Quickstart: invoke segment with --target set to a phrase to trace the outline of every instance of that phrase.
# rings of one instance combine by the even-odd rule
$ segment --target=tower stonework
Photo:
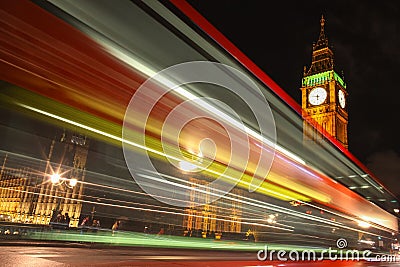
[[[86,136],[76,133],[64,131],[61,137],[53,139],[49,147],[46,160],[37,159],[21,156],[15,153],[0,154],[1,161],[0,178],[0,214],[7,217],[7,220],[15,222],[42,224],[49,224],[58,214],[67,215],[70,219],[69,226],[77,228],[82,208],[82,201],[84,190],[84,184],[89,144]],[[58,174],[60,178],[60,182],[54,183],[51,180],[52,174]],[[74,185],[70,181],[75,181]]]
[[[47,170],[46,173],[56,172],[62,174],[64,179],[64,184],[58,185],[49,184],[51,199],[47,204],[46,213],[51,208],[54,217],[54,212],[58,212],[65,215],[67,213],[71,220],[70,225],[75,227],[78,226],[80,216],[82,208],[82,198],[84,191],[84,183],[86,171],[86,166],[89,144],[87,137],[81,134],[65,130],[58,142],[53,142],[52,146],[50,150],[49,158],[51,161],[48,166],[51,168]],[[73,179],[77,181],[73,187],[68,186],[68,181]]]
[[[334,67],[334,54],[328,44],[328,39],[325,34],[325,20],[322,15],[321,22],[321,28],[318,40],[313,45],[311,66],[307,69],[305,66],[302,81],[302,85],[300,89],[302,93],[302,115],[304,120],[303,125],[303,136],[304,144],[308,145],[321,142],[324,137],[320,132],[333,137],[346,148],[348,148],[348,135],[347,131],[348,125],[348,120],[347,97],[348,96],[347,87],[343,77],[336,72]]]

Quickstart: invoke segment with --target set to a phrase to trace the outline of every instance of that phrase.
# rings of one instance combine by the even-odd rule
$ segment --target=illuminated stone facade
[[[67,212],[70,219],[70,226],[74,227],[78,226],[82,205],[82,199],[84,187],[83,182],[85,178],[85,168],[88,151],[88,142],[85,136],[65,132],[58,141],[53,140],[50,146],[47,160],[40,160],[10,153],[3,154],[3,162],[0,174],[0,214],[7,219],[15,222],[19,222],[41,224],[49,224],[52,219],[59,213],[65,215]],[[51,183],[51,176],[56,173],[60,175],[60,180],[56,183]],[[77,181],[73,187],[70,183],[72,179]]]
[[[209,204],[202,205],[198,205],[198,203],[205,203],[209,202],[212,188],[208,187],[204,187],[206,191],[200,192],[194,189],[201,185],[206,185],[208,181],[194,178],[190,178],[189,181],[193,190],[189,190],[189,198],[190,202],[189,206],[185,211],[184,222],[183,224],[185,229],[190,230],[200,230],[204,232],[225,232],[240,233],[241,231],[242,203],[234,199],[220,198]],[[240,189],[233,188],[231,193],[237,196],[243,195]]]
[[[310,142],[319,142],[325,137],[317,132],[319,131],[331,136],[340,142],[344,147],[348,148],[348,134],[347,130],[348,126],[347,97],[348,95],[344,78],[337,74],[334,69],[334,56],[332,51],[328,45],[328,40],[325,35],[324,28],[325,21],[323,17],[321,19],[321,30],[318,40],[313,46],[311,67],[308,70],[305,66],[303,76],[301,89],[302,93],[302,115],[304,119],[303,135],[305,143]]]

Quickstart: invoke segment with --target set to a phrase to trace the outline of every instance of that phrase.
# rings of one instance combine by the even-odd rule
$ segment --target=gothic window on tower
[[[344,141],[344,126],[340,120],[338,120],[337,123],[337,139],[341,142],[343,143]]]

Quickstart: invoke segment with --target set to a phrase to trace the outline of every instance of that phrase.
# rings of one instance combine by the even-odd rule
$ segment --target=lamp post
[[[69,189],[73,189],[77,184],[77,182],[78,182],[76,178],[72,178],[68,179],[69,178],[64,178],[58,173],[52,173],[54,174],[50,175],[50,180],[53,185],[57,186],[57,189],[61,189],[65,194],[67,193]],[[58,196],[57,205],[52,215],[51,222],[55,222],[59,213],[60,213],[60,208],[62,197],[63,196],[55,194],[56,198]]]

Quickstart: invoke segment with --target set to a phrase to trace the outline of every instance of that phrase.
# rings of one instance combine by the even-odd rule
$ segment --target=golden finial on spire
[[[320,24],[321,22],[321,29],[325,28],[324,27],[325,21],[323,14],[321,17]]]
[[[320,22],[321,26],[319,38],[317,44],[320,43],[322,44],[323,42],[324,44],[326,39],[324,31],[325,20],[323,15],[321,15],[321,19]]]

